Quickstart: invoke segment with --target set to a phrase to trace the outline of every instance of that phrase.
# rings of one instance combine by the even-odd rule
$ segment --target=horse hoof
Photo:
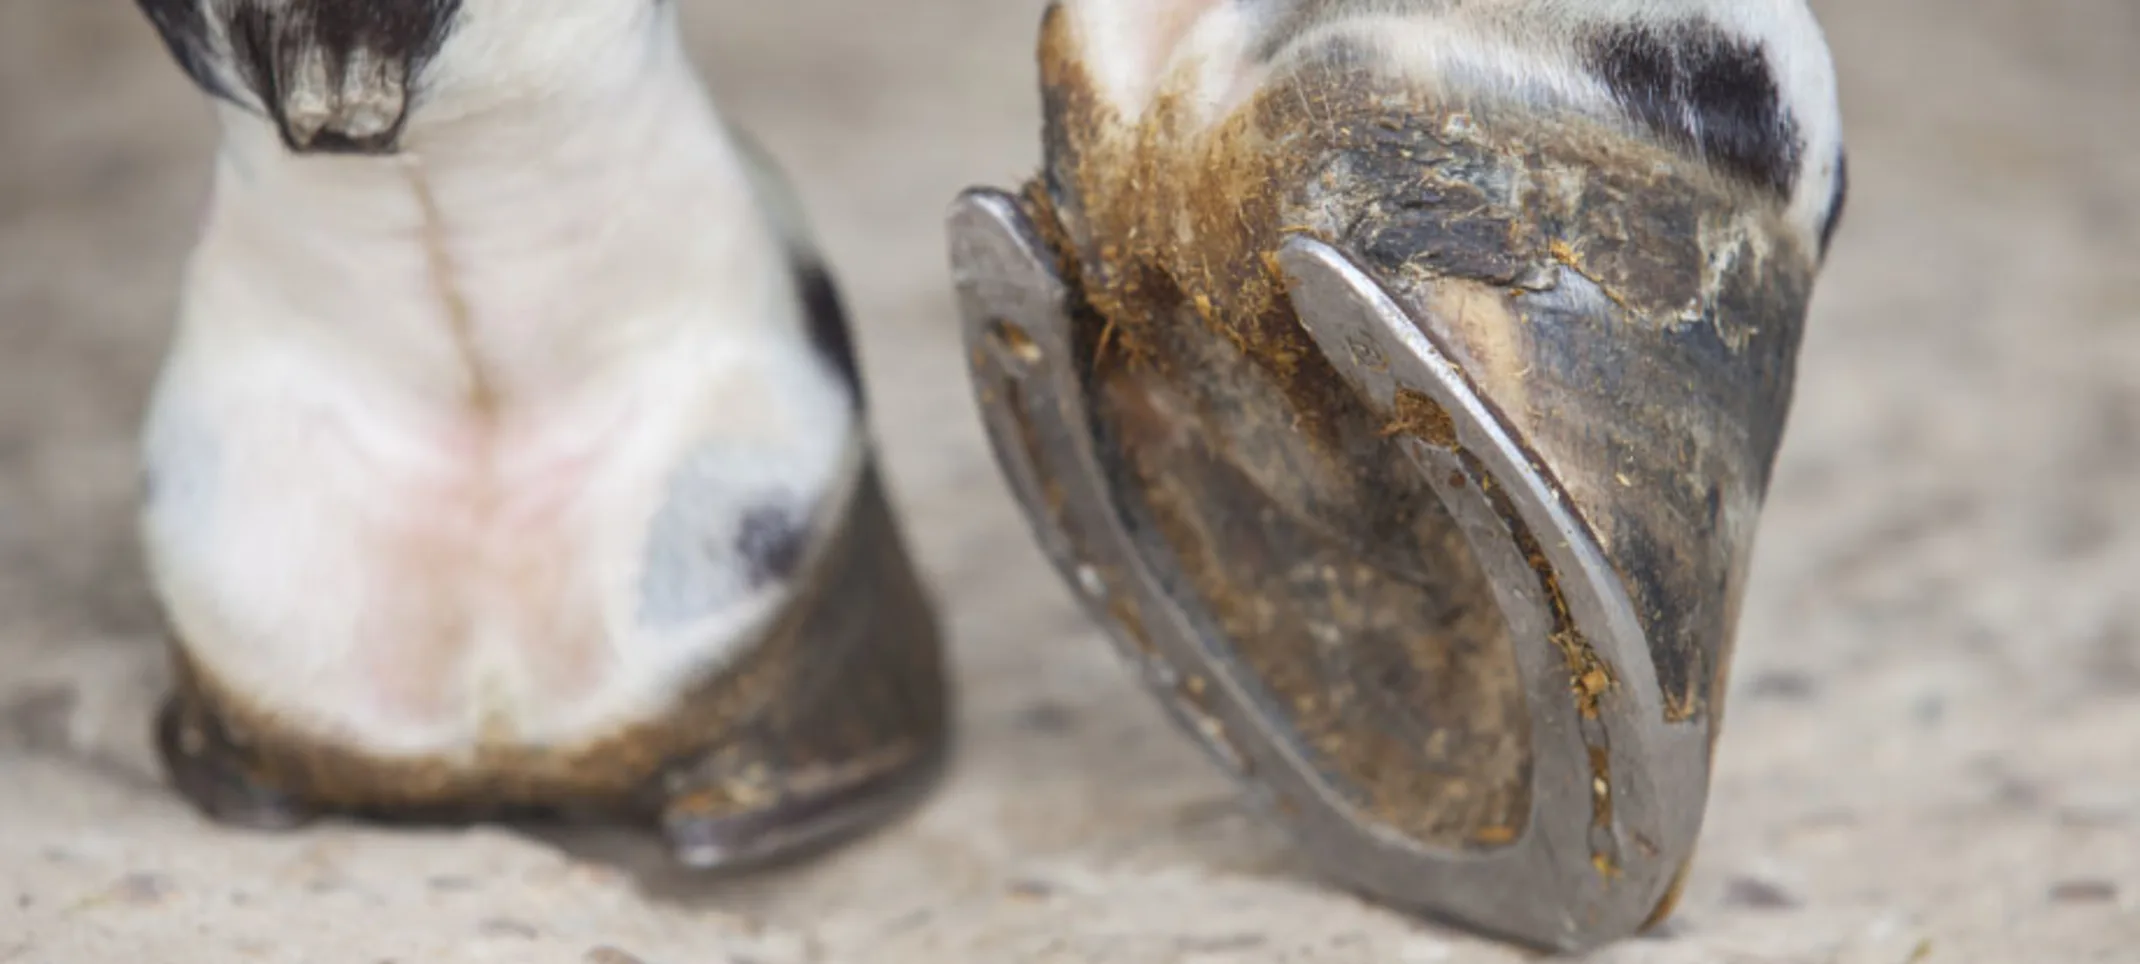
[[[1470,93],[1339,23],[1259,40],[1238,5],[1209,5],[1173,57],[1129,56],[1155,21],[1113,21],[1073,2],[1050,9],[1041,50],[1046,121],[1044,175],[1017,195],[978,189],[955,206],[949,228],[975,388],[998,461],[1053,563],[1182,724],[1259,797],[1335,880],[1378,900],[1536,946],[1575,950],[1622,938],[1665,916],[1696,844],[1750,546],[1790,401],[1795,358],[1828,213],[1806,218],[1783,193],[1643,128],[1547,104]],[[1422,28],[1449,14],[1420,13],[1376,29]],[[1171,65],[1138,84],[1136,63]]]

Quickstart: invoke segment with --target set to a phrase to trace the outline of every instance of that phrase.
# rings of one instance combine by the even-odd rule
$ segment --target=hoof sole
[[[1101,364],[1110,323],[1059,269],[1050,211],[1000,192],[975,190],[953,209],[951,233],[976,392],[999,463],[1051,561],[1185,729],[1258,798],[1333,880],[1380,902],[1538,947],[1577,951],[1634,934],[1666,912],[1701,825],[1715,715],[1675,716],[1660,677],[1675,649],[1639,617],[1612,545],[1594,535],[1596,518],[1645,517],[1665,490],[1620,483],[1603,509],[1577,499],[1467,370],[1430,335],[1439,319],[1399,300],[1344,250],[1305,235],[1279,241],[1270,256],[1303,345],[1287,358],[1317,383],[1290,396],[1186,309],[1144,326],[1141,365]],[[1729,586],[1681,602],[1716,609]]]

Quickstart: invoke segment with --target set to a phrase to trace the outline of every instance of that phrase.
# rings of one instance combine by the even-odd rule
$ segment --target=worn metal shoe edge
[[[1677,879],[1698,830],[1707,777],[1704,734],[1665,724],[1640,633],[1623,597],[1596,576],[1605,562],[1552,492],[1475,394],[1450,392],[1463,378],[1409,326],[1375,321],[1404,315],[1339,254],[1302,239],[1282,254],[1304,317],[1334,337],[1395,342],[1381,352],[1409,357],[1405,387],[1432,395],[1459,414],[1468,447],[1482,454],[1474,471],[1511,488],[1522,524],[1557,536],[1535,541],[1563,581],[1564,607],[1603,644],[1616,688],[1588,714],[1579,709],[1566,663],[1548,641],[1554,617],[1533,564],[1510,536],[1501,513],[1485,498],[1437,490],[1467,525],[1494,572],[1497,601],[1516,631],[1540,753],[1531,816],[1523,835],[1506,847],[1484,852],[1432,850],[1381,826],[1340,799],[1257,713],[1241,671],[1207,647],[1195,618],[1165,592],[1108,492],[1094,452],[1073,352],[1066,287],[1014,197],[979,188],[960,197],[949,218],[953,264],[974,386],[994,453],[1047,556],[1180,722],[1257,794],[1329,875],[1379,900],[1537,946],[1574,950],[1625,937],[1648,921]],[[1357,387],[1386,405],[1397,383]],[[1439,467],[1435,453],[1414,448],[1424,470]]]

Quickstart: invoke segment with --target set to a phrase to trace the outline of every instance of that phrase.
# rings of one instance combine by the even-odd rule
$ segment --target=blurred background
[[[128,528],[138,478],[132,444],[202,200],[214,132],[206,109],[127,0],[13,0],[0,4],[0,962],[831,962],[1520,961],[1516,952],[1384,912],[1321,885],[1171,725],[1080,617],[1036,552],[986,453],[963,377],[939,219],[956,191],[972,183],[1015,184],[1038,160],[1033,47],[1039,0],[686,2],[691,43],[725,110],[758,134],[798,182],[852,307],[895,495],[950,615],[960,671],[962,743],[952,773],[926,807],[891,830],[802,866],[731,882],[696,882],[502,830],[391,832],[335,826],[273,839],[208,829],[159,786],[145,735],[164,672],[156,622]],[[1794,418],[1764,523],[1703,847],[1681,913],[1660,933],[1595,955],[1602,962],[1889,964],[2140,960],[2140,298],[2140,10],[2129,0],[1832,0],[1818,4],[1842,74],[1855,192],[1810,322]]]

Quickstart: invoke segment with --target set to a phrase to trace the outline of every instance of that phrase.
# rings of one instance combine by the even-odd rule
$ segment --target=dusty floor
[[[930,570],[950,596],[964,688],[961,755],[937,796],[898,828],[803,867],[723,884],[634,875],[503,830],[415,833],[338,828],[267,838],[208,829],[157,787],[143,735],[163,669],[125,521],[135,482],[130,438],[159,350],[211,143],[204,111],[124,0],[14,0],[0,5],[0,825],[0,962],[803,962],[1514,961],[1516,953],[1387,914],[1319,885],[1147,701],[1046,571],[995,478],[960,376],[938,219],[957,188],[1018,179],[1037,153],[1031,59],[1036,0],[695,2],[695,45],[730,111],[758,130],[800,180],[857,311],[893,476]],[[1598,954],[1599,962],[2140,962],[2140,514],[2140,119],[2140,9],[2126,0],[1833,0],[1821,5],[1845,78],[1857,189],[1803,360],[1801,395],[1763,538],[1705,844],[1684,910],[1663,935]]]

